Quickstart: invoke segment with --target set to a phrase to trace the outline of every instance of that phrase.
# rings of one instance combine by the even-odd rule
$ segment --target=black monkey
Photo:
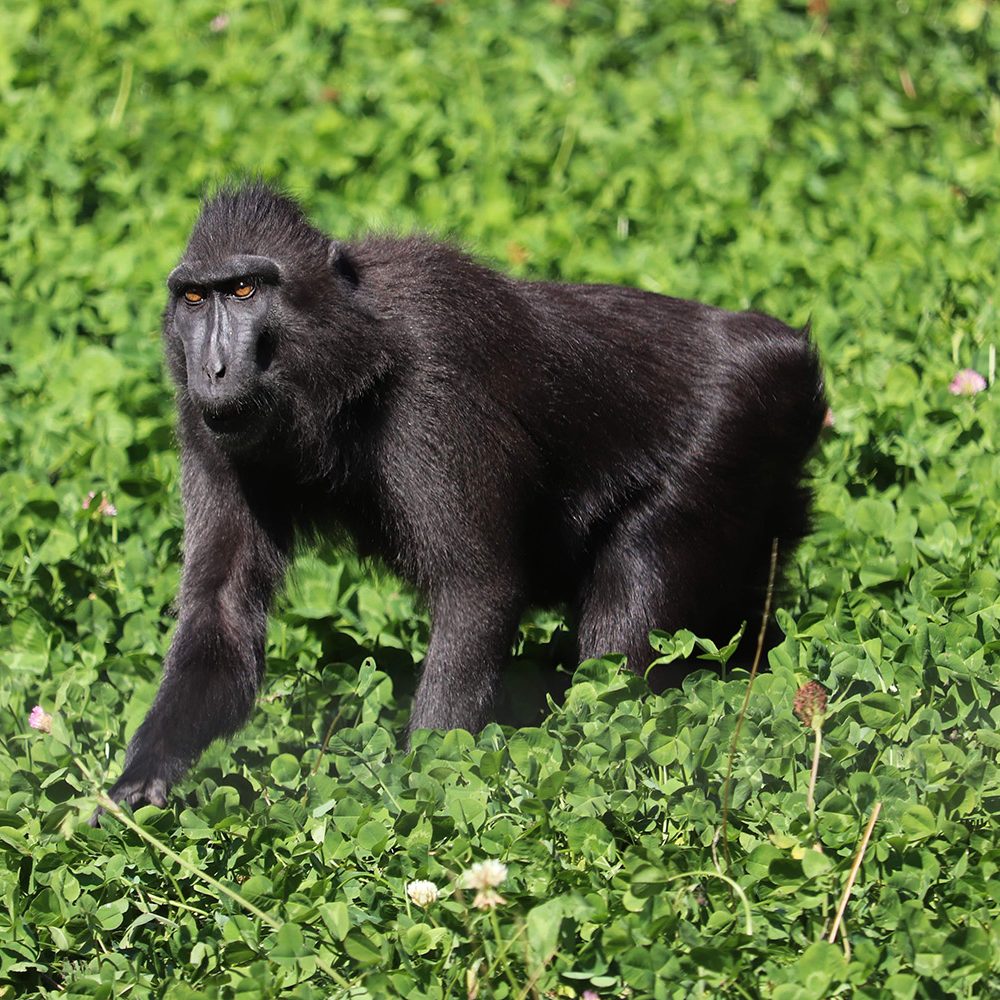
[[[620,651],[637,672],[650,662],[649,629],[683,627],[728,638],[743,620],[758,617],[773,536],[786,554],[807,529],[809,494],[800,484],[803,463],[819,432],[826,405],[817,360],[806,334],[765,315],[725,310],[628,288],[518,281],[491,270],[451,247],[424,239],[374,237],[350,244],[334,241],[309,224],[295,202],[257,183],[223,191],[205,203],[183,258],[171,275],[163,325],[167,362],[177,388],[186,528],[179,620],[155,703],[129,745],[124,773],[110,793],[115,800],[163,804],[168,790],[213,739],[235,732],[251,711],[264,666],[266,616],[297,539],[346,528],[362,553],[380,558],[416,587],[429,603],[433,630],[409,726],[479,728],[488,720],[520,616],[527,605],[567,605],[575,619],[579,657]]]

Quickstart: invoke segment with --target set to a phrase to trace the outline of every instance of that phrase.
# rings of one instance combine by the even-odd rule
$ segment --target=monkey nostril
[[[269,331],[264,330],[258,338],[256,346],[256,360],[258,368],[262,371],[267,371],[273,359],[275,350],[274,340]]]
[[[223,364],[207,364],[203,366],[203,370],[210,381],[218,381],[224,378],[226,371],[226,366]]]

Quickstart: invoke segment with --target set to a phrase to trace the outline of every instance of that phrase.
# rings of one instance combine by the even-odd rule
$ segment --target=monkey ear
[[[328,251],[328,262],[335,272],[356,288],[359,283],[359,276],[353,261],[350,257],[346,245],[332,239]]]

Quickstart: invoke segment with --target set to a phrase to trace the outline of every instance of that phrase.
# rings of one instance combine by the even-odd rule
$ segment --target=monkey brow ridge
[[[167,280],[168,289],[177,292],[190,285],[222,285],[238,279],[250,277],[273,283],[280,283],[282,276],[281,269],[275,261],[268,257],[256,255],[231,255],[217,260],[205,261],[200,260],[184,261],[171,272]]]

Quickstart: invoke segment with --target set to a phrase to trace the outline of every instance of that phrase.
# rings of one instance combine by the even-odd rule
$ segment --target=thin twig
[[[767,588],[755,653],[744,698],[730,745],[728,757],[727,771],[723,786],[722,805],[722,817],[720,827],[720,837],[726,862],[727,874],[731,875],[731,861],[727,836],[728,817],[730,808],[731,786],[736,748],[748,707],[753,685],[761,659],[773,596],[777,568],[778,540],[776,536],[772,541]]]
[[[162,854],[172,860],[191,876],[206,883],[218,892],[228,897],[239,906],[276,931],[282,928],[283,922],[258,908],[237,892],[187,860],[137,823],[112,799],[105,793],[91,772],[79,758],[75,758],[78,766],[94,787],[99,805]],[[318,967],[343,990],[350,991],[350,983],[318,955],[312,955]]]
[[[173,861],[191,876],[204,882],[220,893],[228,897],[239,906],[245,909],[252,915],[275,930],[282,928],[282,922],[261,910],[234,890],[191,863],[137,823],[112,799],[103,792],[98,792],[97,797],[100,806],[161,853]]]
[[[836,939],[850,895],[864,856],[871,835],[882,806],[879,800],[875,804],[850,871],[847,883],[842,894],[834,922],[828,937],[828,942],[833,943]]]
[[[121,124],[131,91],[133,78],[133,63],[129,58],[123,62],[120,80],[120,84],[116,100],[108,119],[110,126],[116,128]]]

